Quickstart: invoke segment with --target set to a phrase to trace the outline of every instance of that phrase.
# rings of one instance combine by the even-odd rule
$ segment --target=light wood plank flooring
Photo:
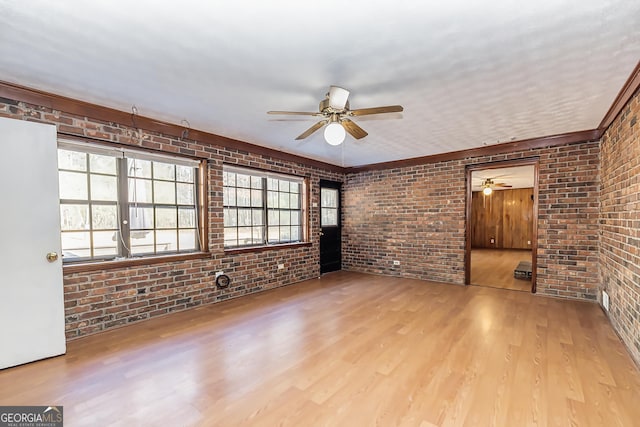
[[[495,249],[473,249],[471,252],[471,284],[475,285],[506,289],[525,291],[530,292],[532,284],[530,280],[516,279],[514,276],[514,270],[520,261],[527,261],[531,262],[532,258],[531,251],[525,250]]]
[[[451,285],[338,271],[317,279],[243,298],[175,314],[70,342],[67,355],[0,371],[0,405],[64,405],[65,426],[347,426],[571,426],[637,426],[640,419],[640,374],[598,305],[480,287]]]

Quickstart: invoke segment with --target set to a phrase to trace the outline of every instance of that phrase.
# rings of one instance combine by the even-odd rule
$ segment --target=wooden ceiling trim
[[[580,131],[510,142],[445,153],[394,161],[346,168],[346,173],[355,173],[367,171],[380,170],[413,166],[432,163],[501,154],[505,154],[533,149],[560,146],[569,144],[593,141],[600,139],[602,132],[598,129]]]
[[[604,133],[619,114],[630,99],[640,88],[640,60],[623,86],[609,109],[605,115],[598,128]]]
[[[29,88],[6,82],[0,81],[0,97],[15,101],[19,101],[60,111],[66,113],[97,120],[116,123],[128,126],[133,126],[131,112],[126,112],[50,93]],[[277,159],[293,162],[334,172],[343,173],[344,168],[317,160],[279,151],[207,132],[189,128],[189,139],[202,143],[234,150],[244,151]],[[146,131],[159,133],[177,138],[181,137],[185,127],[142,116],[135,115],[135,122],[137,127]]]

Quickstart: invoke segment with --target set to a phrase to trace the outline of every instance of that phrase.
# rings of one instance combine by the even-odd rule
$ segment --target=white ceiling
[[[640,58],[640,0],[503,0],[391,1],[386,0],[305,2],[289,0],[180,1],[134,0],[87,1],[83,0],[0,0],[0,79],[129,112],[134,104],[140,115],[180,124],[185,118],[193,128],[339,165],[353,166],[435,154],[502,142],[596,128]],[[345,145],[334,147],[324,143],[321,130],[302,142],[293,139],[313,124],[315,118],[267,116],[266,110],[316,111],[330,84],[349,89],[352,109],[401,103],[405,112],[354,119],[370,134],[358,142],[348,135]]]
[[[492,187],[493,190],[499,190],[523,188],[530,188],[534,187],[534,165],[525,165],[523,166],[518,166],[493,169],[475,170],[471,172],[472,178],[472,191],[480,191],[483,189],[482,185],[485,180],[489,179],[493,180],[494,184],[503,183],[511,187],[506,188],[498,186]]]

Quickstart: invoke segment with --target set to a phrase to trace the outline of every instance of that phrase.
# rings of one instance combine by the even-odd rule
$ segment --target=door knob
[[[53,262],[57,260],[58,258],[58,254],[55,252],[50,252],[48,253],[47,253],[46,257],[49,262]]]
[[[325,234],[322,232],[320,232],[319,235],[322,236]]]

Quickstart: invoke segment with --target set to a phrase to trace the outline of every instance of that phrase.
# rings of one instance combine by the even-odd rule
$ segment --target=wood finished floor
[[[471,284],[476,285],[530,292],[532,285],[530,280],[516,279],[514,276],[514,270],[520,261],[527,261],[531,262],[532,258],[531,251],[523,250],[497,249],[473,249],[471,252]]]
[[[67,355],[0,371],[0,405],[64,405],[65,426],[279,426],[458,426],[467,425],[490,426],[638,426],[640,421],[640,374],[599,307],[595,304],[546,298],[526,293],[471,286],[467,287],[338,271],[317,279],[247,297],[171,315],[70,342]]]

